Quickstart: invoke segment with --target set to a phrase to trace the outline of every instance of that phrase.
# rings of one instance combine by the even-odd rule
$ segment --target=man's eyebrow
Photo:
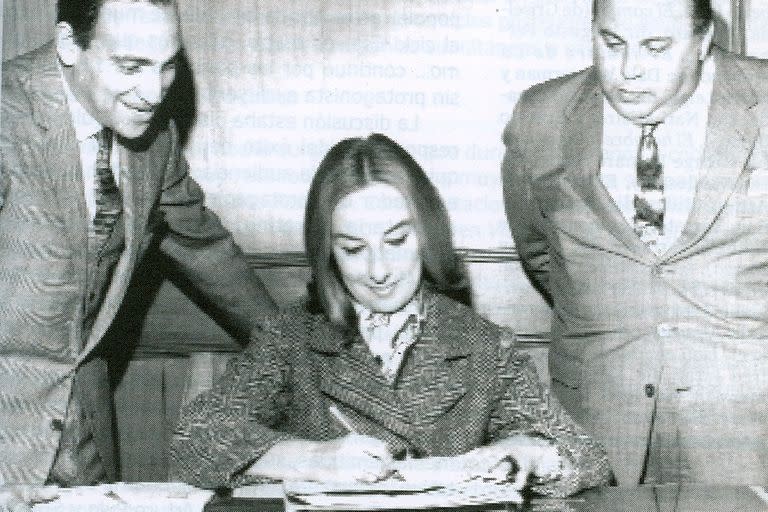
[[[152,65],[153,61],[144,57],[135,56],[129,55],[117,55],[111,57],[111,60],[119,64],[123,64],[128,63],[142,65]]]
[[[125,54],[123,55],[113,55],[110,59],[117,63],[122,64],[128,63],[148,66],[154,64],[154,61],[145,57],[141,56],[136,56],[129,54]],[[180,51],[175,53],[162,64],[164,66],[174,62],[179,58]]]
[[[620,40],[622,43],[626,41],[621,37],[618,35],[607,29],[600,29],[600,31],[599,32],[601,36],[614,38]]]

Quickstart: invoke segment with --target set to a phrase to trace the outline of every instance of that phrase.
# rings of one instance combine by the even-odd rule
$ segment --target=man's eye
[[[609,38],[605,38],[604,41],[606,47],[612,50],[617,50],[623,48],[624,45],[623,41],[617,39]]]
[[[399,246],[404,244],[408,238],[409,235],[410,234],[406,233],[401,236],[394,238],[390,238],[386,239],[386,243],[389,245],[394,246]]]
[[[141,69],[141,65],[134,63],[123,63],[119,64],[120,70],[124,73],[130,75],[138,73]]]

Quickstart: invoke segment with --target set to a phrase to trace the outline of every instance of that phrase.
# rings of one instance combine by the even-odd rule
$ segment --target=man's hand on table
[[[49,501],[55,499],[59,494],[59,488],[55,486],[14,485],[13,485],[0,486],[0,512],[29,512],[33,504]]]

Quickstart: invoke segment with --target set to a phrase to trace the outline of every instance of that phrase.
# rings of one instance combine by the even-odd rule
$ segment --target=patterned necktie
[[[653,133],[658,125],[643,125],[637,156],[637,191],[634,197],[635,214],[634,219],[634,230],[641,240],[652,247],[656,245],[660,236],[664,235],[664,219],[665,205],[663,175],[663,167],[659,160],[657,144]]]
[[[96,242],[96,247],[100,248],[109,237],[122,210],[122,202],[121,195],[114,178],[110,165],[110,158],[112,142],[112,133],[110,129],[105,128],[96,134],[99,147],[96,161],[95,174],[95,193],[96,211],[93,221],[93,229]]]

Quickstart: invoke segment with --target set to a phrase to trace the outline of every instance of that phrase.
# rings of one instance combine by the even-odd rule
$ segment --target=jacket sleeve
[[[542,227],[544,220],[533,199],[531,186],[532,176],[526,165],[524,142],[523,138],[526,113],[524,106],[525,95],[516,105],[513,115],[504,132],[503,138],[506,149],[502,164],[502,181],[504,205],[509,226],[524,269],[536,288],[544,295],[546,300],[551,303],[549,283],[549,246]]]
[[[541,384],[534,365],[528,355],[509,349],[502,350],[498,365],[499,391],[500,397],[489,421],[489,443],[514,434],[525,434],[542,437],[553,443],[560,455],[570,461],[574,471],[548,481],[541,481],[533,485],[534,492],[557,497],[565,497],[583,489],[610,483],[611,473],[605,450],[585,432],[565,411],[554,396]]]
[[[182,481],[204,488],[233,487],[249,482],[249,477],[243,472],[279,441],[294,438],[291,434],[275,429],[285,414],[286,395],[290,390],[286,375],[290,372],[288,359],[282,355],[278,345],[279,334],[256,330],[249,348],[229,362],[225,372],[211,390],[203,393],[182,408],[178,425],[172,437],[170,449],[170,476],[172,480]],[[264,324],[271,324],[268,318]]]
[[[177,264],[179,271],[204,297],[220,315],[226,326],[239,339],[246,339],[254,326],[267,315],[276,311],[275,305],[262,282],[249,267],[240,248],[235,243],[230,232],[223,227],[217,215],[205,208],[203,191],[190,175],[187,162],[182,156],[175,130],[171,130],[173,144],[159,202],[158,209],[164,220],[164,235],[160,243],[160,249]]]

